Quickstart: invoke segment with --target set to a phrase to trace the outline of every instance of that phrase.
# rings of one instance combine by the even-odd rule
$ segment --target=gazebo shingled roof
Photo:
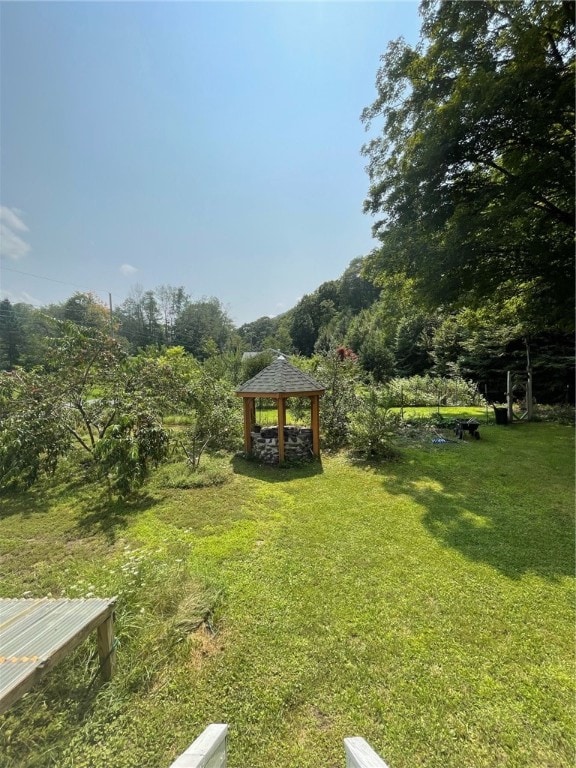
[[[293,396],[305,396],[310,398],[313,441],[313,454],[319,457],[319,398],[325,391],[325,387],[317,381],[288,362],[283,356],[280,356],[268,366],[236,389],[236,394],[244,399],[244,429],[246,454],[251,452],[251,433],[255,418],[255,397],[270,397],[276,399],[278,403],[278,429],[280,462],[284,460],[284,446],[283,429],[285,424],[286,408],[286,398]]]
[[[261,396],[268,394],[313,393],[322,393],[326,390],[324,386],[294,366],[282,357],[278,357],[274,362],[236,389],[237,395],[252,394]]]

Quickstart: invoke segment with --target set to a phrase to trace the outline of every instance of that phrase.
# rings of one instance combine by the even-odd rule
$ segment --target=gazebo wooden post
[[[279,395],[278,400],[278,453],[279,463],[284,462],[285,458],[284,425],[285,427],[286,413],[286,409],[285,398]]]
[[[243,411],[244,415],[244,446],[246,454],[250,454],[252,450],[252,441],[251,434],[253,422],[254,404],[255,399],[250,397],[243,397],[243,403],[244,407]]]
[[[319,395],[315,394],[310,397],[311,405],[311,426],[312,430],[313,452],[314,456],[318,457],[320,453],[320,443],[319,439],[320,431],[319,408]]]

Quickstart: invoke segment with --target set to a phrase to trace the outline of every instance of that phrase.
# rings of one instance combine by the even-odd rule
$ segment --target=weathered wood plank
[[[320,454],[320,429],[319,406],[319,395],[315,395],[310,398],[311,402],[311,422],[313,445],[313,453],[317,458]]]
[[[362,737],[351,737],[344,739],[344,743],[346,755],[346,768],[389,768],[386,764]]]
[[[101,666],[100,672],[102,680],[106,682],[111,680],[115,671],[116,659],[116,653],[114,645],[114,634],[113,613],[97,627],[97,643],[99,658]]]
[[[285,459],[285,444],[284,437],[285,415],[286,411],[284,398],[279,398],[278,405],[278,451],[279,463],[283,463]]]
[[[227,762],[227,744],[228,724],[210,724],[200,735],[171,765],[170,768],[226,768]]]

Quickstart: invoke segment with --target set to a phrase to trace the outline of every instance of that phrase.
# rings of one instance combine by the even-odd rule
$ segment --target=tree
[[[95,296],[91,293],[76,292],[61,306],[61,316],[63,320],[68,320],[82,326],[90,328],[96,328],[103,330],[110,328],[110,317],[108,308]]]
[[[418,307],[412,281],[401,274],[382,278],[380,282],[382,287],[378,300],[353,318],[346,333],[346,343],[359,355],[362,368],[373,376],[376,381],[385,382],[395,374],[397,365],[395,353],[404,354],[402,339],[399,347],[399,335],[403,324],[422,314],[422,310]],[[400,359],[400,367],[404,366],[404,360]]]
[[[359,381],[359,366],[355,359],[347,355],[342,356],[334,349],[314,360],[311,373],[327,388],[322,400],[322,406],[320,410],[321,426],[324,445],[328,448],[335,449],[340,448],[347,444],[349,435],[350,421],[357,404],[356,386]]]
[[[367,309],[377,300],[380,293],[380,288],[366,278],[363,273],[364,260],[361,256],[352,260],[339,281],[340,308],[350,310],[351,314],[357,314],[363,309]]]
[[[350,429],[350,445],[355,454],[368,460],[389,460],[397,458],[399,453],[394,444],[397,433],[400,416],[389,410],[389,404],[385,392],[377,387],[370,387],[359,399],[358,405],[351,420]]]
[[[142,356],[129,359],[115,340],[95,329],[87,329],[68,322],[62,324],[61,336],[53,340],[50,370],[45,372],[17,370],[0,376],[0,487],[34,482],[40,473],[54,471],[59,458],[75,446],[85,453],[89,466],[108,481],[110,488],[124,495],[142,483],[152,465],[162,459],[167,452],[168,436],[161,424],[161,415],[186,399],[188,382],[186,372],[162,359]]]
[[[50,348],[48,340],[58,333],[58,323],[48,314],[47,310],[39,309],[24,303],[17,303],[13,307],[21,333],[20,342],[18,346],[18,365],[27,368],[49,364],[50,358]]]
[[[118,333],[129,342],[133,351],[151,346],[160,344],[163,335],[159,322],[159,308],[154,293],[150,291],[144,291],[141,285],[134,285],[131,290],[129,296],[115,312],[115,318],[118,324]]]
[[[277,323],[274,318],[263,316],[252,322],[242,325],[237,331],[244,342],[248,351],[264,351],[265,347],[263,346],[265,339],[272,336],[276,329]]]
[[[318,336],[318,329],[313,319],[310,305],[311,301],[310,297],[305,296],[296,307],[292,315],[290,326],[290,332],[292,344],[296,351],[302,355],[309,356],[313,353],[315,344]]]
[[[18,317],[11,303],[8,299],[4,299],[0,304],[0,370],[10,370],[18,363],[24,339],[22,333]]]
[[[374,119],[383,118],[382,133],[362,149],[369,161],[370,191],[364,209],[379,217],[372,229],[382,244],[369,258],[369,272],[376,280],[383,273],[404,272],[432,307],[461,304],[477,305],[498,290],[504,299],[514,294],[520,283],[538,310],[541,328],[573,324],[573,251],[574,105],[573,82],[574,48],[574,2],[480,0],[476,2],[435,2],[424,0],[421,7],[424,19],[420,44],[414,49],[401,40],[390,43],[377,76],[377,100],[362,113],[368,128]]]
[[[191,407],[192,425],[186,432],[183,444],[183,449],[190,467],[194,470],[198,468],[202,456],[207,449],[232,449],[239,446],[241,420],[238,398],[235,397],[231,387],[226,380],[217,378],[211,374],[210,366],[204,365],[198,367],[199,374],[195,379],[191,391],[190,403]]]
[[[182,312],[189,303],[190,299],[183,286],[174,287],[169,285],[162,285],[157,288],[155,293],[164,329],[164,342],[167,346],[173,342],[174,334],[174,326],[176,321]]]
[[[204,360],[212,353],[208,344],[211,340],[219,351],[223,351],[232,337],[233,324],[219,300],[212,296],[187,305],[176,321],[174,329],[174,341],[183,347],[199,360]]]
[[[430,355],[432,331],[433,324],[428,316],[424,314],[414,314],[402,318],[399,323],[396,332],[394,355],[396,376],[407,377],[423,373],[431,367],[431,360]]]

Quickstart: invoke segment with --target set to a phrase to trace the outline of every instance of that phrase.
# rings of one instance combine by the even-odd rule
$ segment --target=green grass
[[[415,407],[408,406],[402,409],[404,419],[424,419],[435,418],[439,415],[447,421],[455,419],[466,419],[475,418],[482,424],[491,423],[495,423],[494,413],[492,408],[487,409],[482,406],[442,406],[439,408],[435,406]],[[401,410],[398,406],[389,410],[400,414]]]
[[[511,427],[482,426],[482,440],[408,448],[402,461],[382,466],[351,462],[342,456],[323,457],[322,464],[283,470],[234,458],[231,479],[222,485],[189,489],[162,487],[160,472],[132,504],[109,504],[68,469],[58,481],[17,496],[1,497],[2,594],[120,594],[116,628],[120,639],[118,672],[110,685],[88,687],[96,670],[91,640],[56,669],[1,720],[0,763],[4,766],[110,767],[166,766],[211,722],[230,723],[230,768],[344,766],[342,739],[353,734],[365,737],[393,768],[478,768],[498,766],[574,766],[574,622],[573,430],[550,424],[522,424]]]

